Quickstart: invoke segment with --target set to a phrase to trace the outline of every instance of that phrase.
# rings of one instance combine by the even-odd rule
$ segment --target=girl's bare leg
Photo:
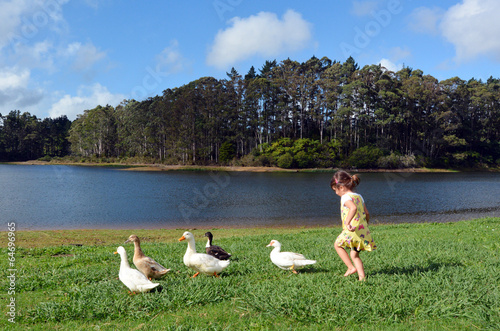
[[[356,250],[351,250],[350,255],[354,264],[356,270],[357,270],[360,282],[361,280],[362,282],[365,278],[365,275],[363,263],[359,256],[359,252],[355,251]]]
[[[348,254],[344,248],[337,245],[337,243],[335,243],[334,246],[339,256],[348,268],[345,274],[344,275],[345,277],[350,275],[354,273],[356,273],[357,270],[356,269],[352,263],[350,259]]]

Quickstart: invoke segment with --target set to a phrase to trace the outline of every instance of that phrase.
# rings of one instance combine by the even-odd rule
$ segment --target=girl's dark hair
[[[337,188],[340,186],[344,186],[350,190],[353,190],[355,187],[359,185],[360,179],[357,175],[351,175],[345,171],[341,170],[337,172],[336,172],[333,177],[329,185],[333,188]]]

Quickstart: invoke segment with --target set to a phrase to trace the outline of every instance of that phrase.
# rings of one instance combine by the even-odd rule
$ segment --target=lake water
[[[224,227],[297,225],[302,226],[327,225],[340,225],[340,199],[328,186],[333,173],[275,173],[175,171],[157,172],[126,171],[107,168],[53,165],[47,166],[13,165],[0,165],[0,211],[5,230],[8,222],[15,222],[18,230],[81,229],[118,228],[134,229],[147,228],[178,228],[183,229],[199,227],[218,228]],[[364,197],[374,223],[423,222],[447,222],[489,216],[500,216],[500,173],[362,173],[360,185],[357,190]]]

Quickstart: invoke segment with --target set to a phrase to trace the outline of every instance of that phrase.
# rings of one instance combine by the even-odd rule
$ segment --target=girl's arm
[[[367,223],[369,222],[370,216],[368,209],[367,209],[365,204],[363,202],[363,206],[365,211],[365,214]]]
[[[357,211],[357,207],[356,206],[352,200],[347,200],[344,204],[349,210],[348,214],[346,218],[346,226],[349,231],[354,231],[355,229],[355,227],[354,227],[350,224]]]

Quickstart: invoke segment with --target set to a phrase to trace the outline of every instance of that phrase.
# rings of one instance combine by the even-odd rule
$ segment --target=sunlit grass
[[[370,253],[362,253],[368,281],[359,283],[356,276],[344,278],[345,267],[336,254],[332,244],[341,228],[247,229],[214,229],[214,242],[233,254],[234,260],[219,278],[200,276],[194,279],[189,278],[194,272],[185,267],[182,260],[187,244],[177,241],[184,230],[139,230],[59,231],[55,245],[48,238],[56,236],[50,231],[17,232],[16,272],[16,325],[7,322],[6,306],[2,305],[3,317],[0,326],[21,329],[88,329],[113,330],[118,329],[171,330],[268,329],[334,329],[347,330],[355,327],[369,330],[482,329],[497,329],[500,325],[500,243],[499,238],[500,218],[486,218],[478,220],[450,223],[380,225],[370,227],[379,249]],[[143,251],[172,270],[161,282],[162,292],[130,296],[126,287],[118,280],[119,258],[112,254],[118,245],[125,245],[131,262],[133,246],[122,244],[132,232],[143,238]],[[265,247],[272,238],[283,243],[283,250],[295,251],[318,261],[315,265],[304,269],[297,275],[274,266],[269,259],[270,248]],[[0,287],[7,289],[7,248],[2,248],[2,268]],[[194,230],[198,251],[202,251],[205,245],[204,230]],[[2,302],[8,302],[10,295],[4,290],[1,294]]]

